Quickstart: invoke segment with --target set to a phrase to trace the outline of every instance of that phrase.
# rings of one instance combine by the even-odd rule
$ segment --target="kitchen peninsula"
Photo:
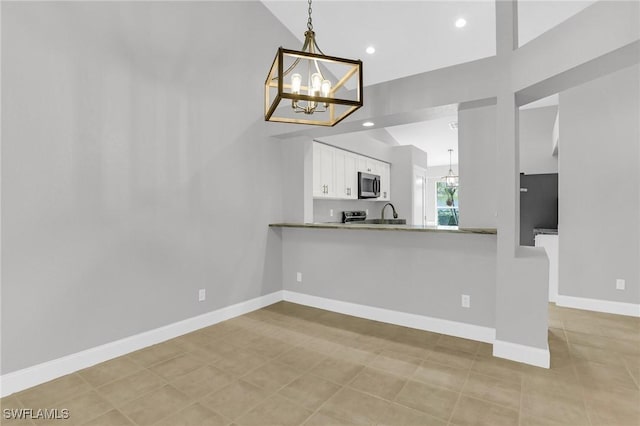
[[[285,300],[361,317],[492,343],[495,338],[496,260],[496,230],[491,228],[467,229],[443,228],[402,225],[383,225],[324,223],[279,223],[270,225],[269,231],[282,241],[282,269]],[[469,301],[468,306],[463,307],[462,299]]]

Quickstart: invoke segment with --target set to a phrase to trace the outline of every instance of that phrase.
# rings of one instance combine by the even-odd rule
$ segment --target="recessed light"
[[[374,54],[376,50],[375,47],[371,46],[368,46],[366,49],[366,53],[369,54]]]
[[[467,22],[464,18],[460,18],[455,21],[455,26],[458,28],[463,28],[465,25],[466,27]]]
[[[375,126],[373,125],[376,123],[369,121],[365,121],[367,122],[362,123],[362,126],[367,127]]]

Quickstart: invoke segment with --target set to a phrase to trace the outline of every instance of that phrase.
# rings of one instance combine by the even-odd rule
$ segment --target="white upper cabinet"
[[[379,175],[381,182],[381,192],[378,201],[390,201],[390,164],[320,143],[313,142],[313,198],[358,199],[358,172],[364,172]]]
[[[335,152],[335,166],[336,178],[337,198],[344,199],[357,199],[357,155],[347,151],[336,149]]]
[[[323,144],[313,143],[313,196],[321,198],[335,198],[337,194],[336,190],[334,169],[335,155],[335,148]]]

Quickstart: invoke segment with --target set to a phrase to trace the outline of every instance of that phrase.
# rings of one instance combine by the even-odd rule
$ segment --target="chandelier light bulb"
[[[321,90],[321,92],[323,97],[329,97],[330,92],[331,88],[331,81],[325,79],[325,80],[322,81]]]
[[[320,74],[318,73],[313,73],[311,77],[312,89],[313,93],[311,94],[314,96],[321,92],[320,91],[322,84],[322,78]]]
[[[300,92],[301,86],[301,82],[302,78],[300,74],[296,73],[291,76],[291,92],[295,94],[299,94]]]

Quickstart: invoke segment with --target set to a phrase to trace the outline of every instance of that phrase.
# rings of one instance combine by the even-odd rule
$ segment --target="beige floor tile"
[[[566,374],[558,374],[554,371],[550,370],[546,370],[546,374],[539,374],[533,375],[529,374],[523,376],[522,387],[523,392],[531,392],[555,394],[569,394],[581,396],[584,394],[584,389],[576,375],[570,376]]]
[[[261,356],[271,359],[279,356],[296,347],[293,345],[285,342],[278,339],[267,337],[263,338],[251,346],[246,349],[251,352]]]
[[[602,364],[614,365],[618,365],[622,364],[620,356],[616,353],[604,349],[588,346],[577,344],[569,344],[569,352],[572,358],[576,360],[586,360]]]
[[[512,381],[507,381],[488,376],[473,373],[469,375],[462,391],[463,395],[497,404],[517,411],[520,409],[521,389],[521,385]]]
[[[326,356],[320,353],[301,347],[296,347],[284,353],[275,359],[294,368],[306,371],[309,370],[322,361]]]
[[[256,354],[252,354],[240,351],[235,351],[237,352],[231,357],[220,359],[212,364],[217,367],[235,376],[242,376],[251,371],[269,362],[268,358]]]
[[[145,394],[158,389],[167,383],[160,377],[148,370],[145,369],[131,375],[100,387],[97,390],[99,393],[116,406],[120,406],[129,401],[136,399]]]
[[[578,426],[576,425],[572,425],[565,422],[560,421],[556,421],[549,419],[536,416],[529,415],[521,412],[520,417],[520,426]]]
[[[369,367],[366,367],[350,382],[348,386],[357,390],[371,394],[392,401],[408,380],[404,377],[395,375],[391,373]]]
[[[380,351],[372,351],[362,350],[350,347],[345,347],[339,349],[335,352],[331,354],[332,357],[344,360],[358,364],[363,364],[365,365],[371,362],[377,356]]]
[[[577,425],[588,425],[589,423],[583,401],[582,395],[562,394],[552,394],[547,392],[531,391],[526,391],[522,393],[521,412],[532,417],[546,418],[554,421]]]
[[[451,419],[451,424],[462,426],[472,425],[483,426],[511,426],[518,425],[519,419],[519,415],[518,411],[463,395],[456,406]]]
[[[629,373],[625,366],[619,365],[607,365],[584,361],[586,362],[576,363],[575,368],[581,383],[585,388],[598,389],[623,388],[634,390],[638,390],[638,386]]]
[[[374,368],[380,369],[400,376],[407,377],[411,376],[416,370],[422,361],[420,358],[416,358],[411,356],[395,352],[385,350],[368,365]]]
[[[104,398],[94,391],[91,391],[72,398],[71,400],[65,401],[59,404],[60,408],[68,409],[69,418],[63,422],[59,420],[52,421],[52,424],[58,424],[62,423],[70,425],[78,425],[84,423],[110,411],[115,408],[115,407]]]
[[[98,417],[83,424],[83,426],[135,426],[133,422],[120,412],[117,410],[112,410]]]
[[[622,354],[636,355],[640,355],[640,345],[636,342],[632,340],[618,339],[586,333],[574,332],[565,330],[569,343],[578,344],[604,349]]]
[[[302,375],[303,371],[291,367],[286,364],[276,361],[272,361],[254,370],[242,377],[243,380],[260,387],[270,392],[274,392],[290,383],[294,380]]]
[[[153,426],[224,426],[230,424],[230,420],[225,418],[219,414],[212,411],[206,408],[199,403],[195,403],[162,420]]]
[[[597,391],[591,390],[585,394],[585,407],[593,425],[640,425],[640,391],[631,391],[624,389],[608,389],[604,391]]]
[[[269,396],[269,392],[252,384],[239,380],[215,392],[204,397],[200,401],[204,406],[211,409],[232,420],[236,419],[263,401]]]
[[[446,335],[442,335],[437,342],[437,346],[444,347],[451,349],[454,349],[472,354],[476,353],[479,346],[479,342],[477,341],[455,337]]]
[[[184,348],[172,341],[169,341],[148,347],[132,353],[128,355],[135,362],[144,367],[148,367],[157,363],[176,357],[184,352]]]
[[[210,393],[218,390],[234,382],[236,378],[230,374],[213,366],[207,365],[192,371],[170,382],[174,387],[188,396],[192,399],[198,399]]]
[[[422,382],[409,381],[396,397],[395,401],[400,404],[416,409],[443,420],[448,420],[458,399],[459,393],[447,389],[431,386]]]
[[[522,367],[520,363],[500,358],[479,356],[478,354],[471,368],[472,372],[483,374],[501,379],[520,383],[522,376]]]
[[[119,410],[137,424],[143,426],[150,425],[172,414],[188,405],[189,399],[187,396],[169,385],[166,385],[161,388],[146,394],[121,406]]]
[[[461,390],[468,376],[468,369],[463,369],[455,368],[429,361],[423,361],[411,377],[414,380],[420,381],[428,384],[449,389],[458,392]]]
[[[91,389],[90,385],[78,374],[71,374],[15,394],[25,408],[39,409],[37,408],[50,408],[57,403],[67,400],[77,395],[83,394]]]
[[[475,358],[473,354],[450,348],[437,346],[437,347],[430,349],[428,353],[427,360],[432,361],[452,367],[457,368],[471,368]],[[491,352],[486,353],[486,348],[479,346],[478,349],[478,354],[482,353],[486,356],[492,356],[492,346],[491,348]],[[480,350],[481,347],[485,350]]]
[[[311,416],[312,412],[299,406],[287,399],[277,394],[270,397],[248,412],[236,420],[237,425],[255,426],[276,425],[290,426],[302,424],[305,420]]]
[[[295,402],[299,405],[312,411],[317,409],[342,387],[312,374],[305,374],[283,388],[278,393]]]
[[[357,424],[346,420],[338,418],[323,410],[320,410],[311,416],[304,424],[306,426],[352,426]]]
[[[164,378],[166,380],[174,380],[205,365],[200,358],[188,353],[184,353],[168,360],[156,364],[148,368],[153,372]]]
[[[387,412],[385,418],[378,424],[392,426],[418,426],[416,425],[425,426],[444,426],[448,423],[443,420],[431,416],[414,409],[410,408],[394,403],[393,403]]]
[[[81,370],[78,372],[91,386],[98,387],[104,384],[134,373],[140,370],[140,366],[127,356],[122,356],[117,358],[107,361],[86,369]]]
[[[322,411],[327,413],[332,417],[344,419],[349,423],[358,424],[378,424],[385,421],[392,404],[388,401],[348,388],[343,388],[324,404]]]
[[[311,373],[338,384],[345,384],[351,381],[364,367],[363,365],[337,359],[332,357],[328,357],[310,370]]]

